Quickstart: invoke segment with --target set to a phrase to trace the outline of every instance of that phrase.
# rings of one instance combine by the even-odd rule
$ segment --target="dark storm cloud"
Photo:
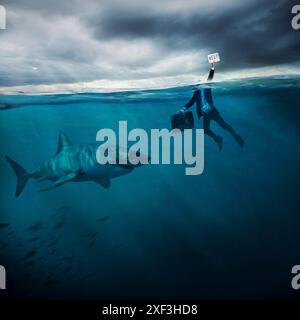
[[[7,8],[15,9],[20,9],[30,11],[42,12],[48,15],[53,14],[73,14],[79,12],[78,8],[79,8],[80,3],[84,2],[80,0],[71,0],[67,1],[57,0],[53,0],[49,1],[45,0],[1,0],[1,5],[3,5]]]
[[[288,0],[245,0],[241,1],[233,0],[151,0],[147,1],[135,0],[72,0],[68,1],[54,0],[50,1],[32,0],[0,0],[1,4],[6,6],[8,14],[7,22],[8,30],[0,30],[1,49],[0,54],[0,86],[32,84],[70,83],[97,80],[132,80],[205,74],[208,68],[206,54],[219,50],[222,60],[220,67],[222,71],[237,71],[264,66],[273,66],[299,62],[300,43],[299,39],[300,31],[294,31],[291,27],[291,9],[295,2]]]
[[[300,44],[299,34],[291,28],[291,8],[295,2],[286,0],[278,1],[264,0],[266,1],[244,1],[242,6],[227,8],[226,6],[217,8],[214,12],[201,11],[184,13],[157,13],[142,11],[137,12],[121,8],[107,9],[100,19],[95,18],[88,21],[96,36],[99,40],[106,37],[113,38],[123,38],[127,39],[140,38],[154,39],[170,50],[205,49],[209,51],[220,51],[223,58],[224,67],[231,69],[281,64],[299,61]]]

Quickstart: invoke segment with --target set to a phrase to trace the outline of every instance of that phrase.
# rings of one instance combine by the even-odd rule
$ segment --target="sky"
[[[0,87],[17,87],[21,90],[24,86],[49,88],[66,87],[116,88],[125,87],[153,87],[173,84],[188,83],[206,76],[209,68],[206,54],[220,52],[221,62],[217,67],[218,75],[231,77],[256,76],[275,74],[300,74],[300,31],[293,30],[291,26],[291,10],[297,1],[283,0],[212,0],[208,1],[198,0],[65,0],[0,0],[0,4],[6,7],[7,15],[7,30],[0,30]]]

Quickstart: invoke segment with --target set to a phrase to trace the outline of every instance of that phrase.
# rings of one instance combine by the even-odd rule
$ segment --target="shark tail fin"
[[[15,173],[17,177],[17,183],[15,196],[18,197],[22,192],[29,178],[29,175],[23,167],[7,156],[6,157],[7,161],[8,161]]]

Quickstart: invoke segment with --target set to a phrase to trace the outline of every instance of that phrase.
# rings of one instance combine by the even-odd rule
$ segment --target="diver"
[[[197,89],[188,103],[184,107],[180,112],[184,112],[191,107],[196,103],[196,109],[199,120],[203,115],[203,125],[204,133],[212,138],[218,145],[220,151],[222,150],[223,142],[222,136],[219,136],[214,132],[210,129],[210,124],[212,120],[216,121],[223,129],[229,132],[240,146],[243,147],[244,145],[244,141],[240,135],[236,133],[232,126],[227,123],[222,117],[220,113],[216,108],[214,104],[212,95],[212,91],[210,87],[202,87],[204,88]],[[211,81],[213,79],[215,71],[214,64],[212,64],[207,81]]]

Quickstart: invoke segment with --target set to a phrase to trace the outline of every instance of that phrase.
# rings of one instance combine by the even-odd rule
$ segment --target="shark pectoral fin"
[[[39,192],[42,192],[50,190],[58,187],[72,180],[78,176],[78,172],[72,172],[63,176],[55,182],[52,186],[39,190]]]
[[[96,182],[102,186],[102,187],[107,189],[108,188],[111,186],[111,183],[109,179],[107,178],[100,178],[102,179],[98,179],[94,182]]]

